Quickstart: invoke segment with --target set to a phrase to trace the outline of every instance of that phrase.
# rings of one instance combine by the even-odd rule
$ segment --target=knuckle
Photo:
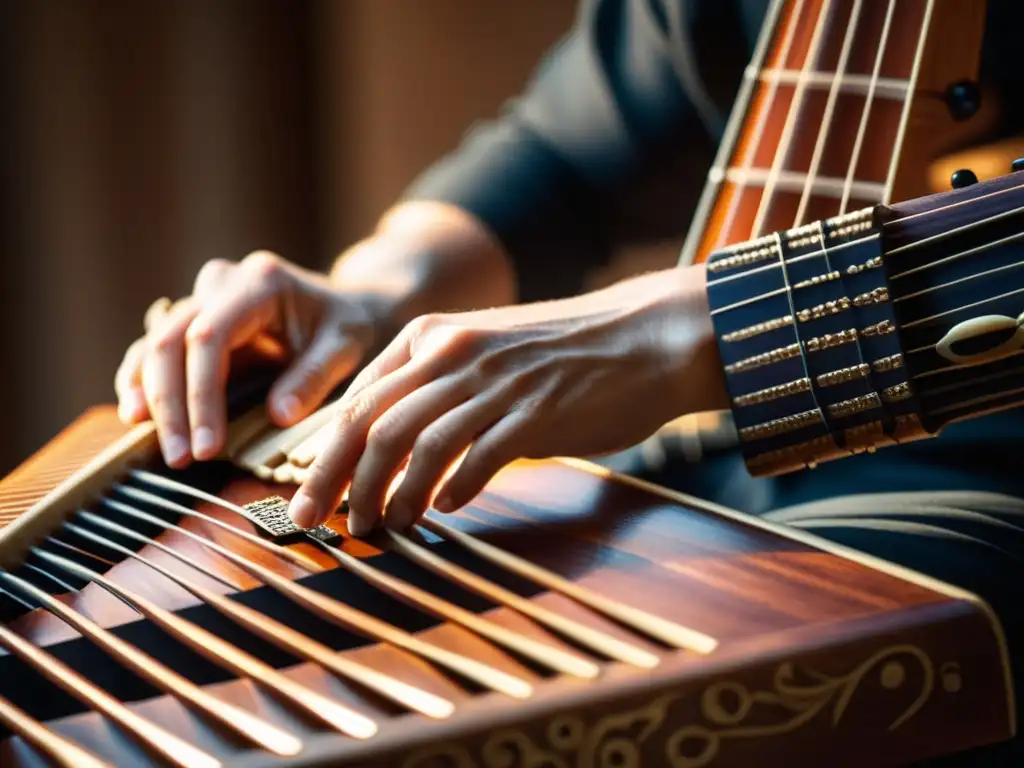
[[[447,333],[446,345],[449,352],[462,356],[474,356],[482,352],[486,347],[488,334],[480,329],[465,327],[454,327]]]
[[[176,329],[168,329],[155,335],[151,344],[151,352],[156,355],[161,356],[165,356],[174,353],[180,345],[182,340],[180,332]]]
[[[371,397],[363,393],[359,393],[341,409],[336,419],[337,430],[344,436],[349,430],[355,428],[369,416],[373,409],[373,403]]]
[[[175,412],[181,408],[183,404],[180,394],[163,387],[158,387],[148,392],[147,400],[150,407],[162,415],[166,415]]]
[[[509,356],[503,349],[485,351],[478,355],[472,370],[479,384],[483,385],[506,373],[509,369]],[[513,373],[509,381],[514,382],[522,376],[518,373]]]
[[[263,250],[259,250],[251,253],[243,259],[243,266],[251,273],[262,279],[271,279],[277,276],[281,269],[283,261],[280,256],[272,252]]]
[[[406,327],[405,332],[415,338],[420,338],[436,327],[441,323],[441,315],[437,314],[425,314],[417,317],[410,321]]]
[[[190,346],[210,346],[216,341],[218,334],[216,329],[205,320],[195,320],[189,327],[185,335],[185,341]]]
[[[215,401],[220,392],[213,382],[208,380],[203,381],[189,387],[187,397],[190,408],[203,408]]]
[[[367,434],[367,449],[387,456],[398,452],[404,435],[401,420],[385,415],[373,423],[370,427]]]
[[[439,462],[449,442],[449,436],[441,430],[428,428],[419,434],[414,443],[413,451],[424,464],[432,466]]]

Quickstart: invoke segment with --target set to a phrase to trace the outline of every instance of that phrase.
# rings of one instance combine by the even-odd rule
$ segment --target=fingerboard
[[[952,122],[941,92],[952,82],[975,78],[986,3],[965,0],[776,0],[771,6],[750,66],[746,71],[732,115],[681,257],[683,263],[700,262],[720,248],[877,205],[926,194],[925,165],[951,129]]]

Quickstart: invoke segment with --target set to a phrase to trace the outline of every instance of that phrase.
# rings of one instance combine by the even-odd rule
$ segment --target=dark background
[[[0,399],[0,477],[90,405],[113,400],[112,378],[126,346],[140,334],[142,313],[155,298],[186,295],[201,264],[213,257],[236,259],[257,248],[268,248],[304,265],[326,268],[337,253],[364,234],[421,168],[452,148],[472,122],[491,117],[520,89],[544,52],[571,24],[577,0],[6,0],[0,7],[0,328]],[[669,262],[676,250],[667,247],[619,262],[619,269]]]

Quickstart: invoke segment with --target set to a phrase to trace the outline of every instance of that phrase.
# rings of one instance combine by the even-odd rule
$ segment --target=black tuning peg
[[[977,183],[978,179],[974,172],[969,169],[961,169],[954,172],[951,176],[951,185],[953,189],[961,189]]]
[[[1024,158],[1018,158],[1011,163],[1011,168],[1012,172],[1018,172],[1024,169]]]
[[[954,120],[959,121],[967,120],[979,111],[982,99],[980,86],[975,82],[971,81],[959,81],[949,85],[945,92],[945,100],[950,113]]]

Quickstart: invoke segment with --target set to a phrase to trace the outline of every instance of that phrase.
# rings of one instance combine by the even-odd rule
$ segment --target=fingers
[[[433,378],[427,366],[413,364],[402,367],[352,396],[346,395],[348,399],[339,414],[337,435],[311,466],[309,477],[297,491],[290,504],[289,514],[294,522],[301,527],[312,527],[326,520],[337,507],[343,491],[349,484],[360,456],[365,448],[371,426],[387,410],[397,402]]]
[[[300,355],[274,385],[269,395],[269,405],[272,417],[282,426],[290,426],[307,416],[320,406],[335,388],[354,371],[363,358],[365,347],[358,341],[333,327],[319,330],[308,348]]]
[[[208,319],[201,314],[188,329],[186,335],[186,358],[185,365],[188,413],[190,422],[192,455],[198,460],[207,460],[216,456],[226,438],[226,388],[230,352]]]
[[[506,406],[502,400],[495,398],[488,402],[475,398],[446,413],[426,428],[416,437],[405,474],[387,507],[384,522],[387,529],[404,530],[413,524],[425,511],[431,503],[434,492],[438,489],[446,475],[476,439],[500,418]],[[359,487],[359,471],[352,488]],[[349,523],[351,533],[352,520],[350,516]]]
[[[115,392],[118,398],[118,416],[126,425],[134,425],[146,419],[148,415],[141,378],[141,364],[147,347],[146,339],[142,338],[130,345],[115,376]]]
[[[198,460],[213,459],[223,447],[227,430],[226,390],[232,351],[258,335],[273,318],[273,299],[271,294],[257,286],[240,290],[216,304],[208,304],[187,329],[185,342],[186,356],[184,363],[187,387],[187,404],[190,426],[192,455]]]
[[[186,398],[185,373],[185,333],[197,313],[196,303],[187,300],[177,304],[152,336],[142,364],[141,379],[147,408],[156,426],[164,459],[169,467],[180,468],[187,464],[190,456],[189,423]]]
[[[449,513],[467,504],[475,498],[501,469],[521,457],[530,455],[528,448],[529,426],[536,421],[520,411],[513,411],[476,439],[455,471],[441,485],[437,492],[437,500],[434,506],[440,512]]]
[[[353,400],[360,396],[363,391],[376,384],[384,377],[395,372],[411,361],[411,350],[408,331],[404,330],[396,336],[386,348],[373,360],[362,369],[347,389],[342,398],[343,402]]]
[[[428,434],[427,441],[434,439],[438,441],[436,447],[442,450],[448,446],[448,436],[431,426],[451,410],[460,410],[469,392],[464,380],[454,377],[444,377],[420,388],[383,413],[370,427],[365,447],[354,472],[348,499],[349,507],[348,528],[353,535],[363,535],[377,526],[382,517],[387,493],[394,478],[417,443],[424,440],[423,435]]]

